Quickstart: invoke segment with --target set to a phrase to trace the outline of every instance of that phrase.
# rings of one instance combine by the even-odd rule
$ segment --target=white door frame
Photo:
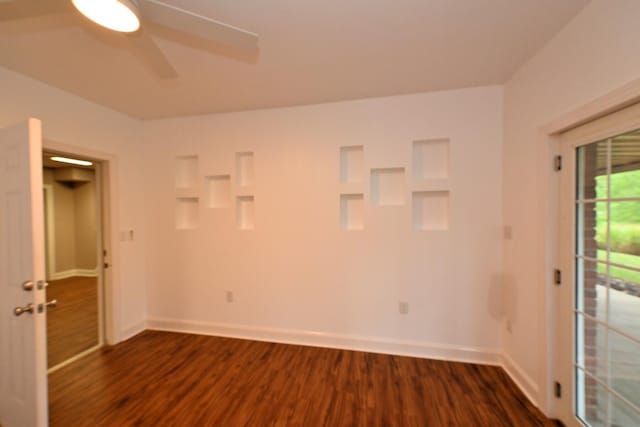
[[[554,392],[555,375],[554,370],[555,352],[554,331],[556,323],[556,303],[555,293],[557,289],[553,279],[553,270],[558,267],[559,250],[558,243],[560,205],[559,201],[560,177],[552,168],[554,157],[560,154],[559,134],[622,109],[630,105],[640,102],[640,79],[636,79],[573,110],[559,116],[539,129],[538,140],[538,177],[539,187],[538,229],[546,231],[538,246],[537,257],[538,273],[537,282],[541,284],[538,288],[538,300],[543,311],[540,318],[541,324],[538,349],[539,373],[536,379],[539,385],[538,406],[548,417],[557,418],[560,414]]]
[[[558,303],[556,337],[554,348],[558,350],[553,368],[554,377],[562,382],[564,390],[557,412],[569,426],[581,424],[573,415],[576,392],[574,362],[576,351],[574,303],[575,299],[576,267],[575,259],[576,225],[575,217],[576,195],[576,149],[587,144],[608,139],[623,134],[640,129],[640,103],[625,108],[619,111],[587,123],[561,134],[560,140],[563,162],[559,206],[560,217],[558,265],[562,272],[562,284],[555,292]]]
[[[103,279],[102,290],[103,301],[100,305],[105,309],[102,315],[104,327],[100,328],[101,342],[108,345],[115,344],[122,340],[120,309],[121,303],[120,298],[121,294],[119,276],[119,255],[118,246],[111,243],[117,242],[118,182],[118,159],[114,155],[84,147],[67,144],[45,138],[43,138],[43,151],[53,151],[57,153],[86,158],[100,163],[96,169],[100,169],[100,173],[96,173],[96,187],[100,205],[98,210],[100,213],[102,225],[102,237],[101,248],[107,249],[107,257],[98,256],[98,260],[104,260],[109,263],[109,268],[105,270],[101,264],[96,267],[103,271],[101,275]]]
[[[55,245],[55,213],[54,204],[55,202],[53,189],[53,185],[49,184],[43,184],[44,196],[46,201],[45,206],[46,237],[45,242],[46,245],[45,260],[47,268],[47,275],[46,280],[50,279],[50,275],[56,272]]]

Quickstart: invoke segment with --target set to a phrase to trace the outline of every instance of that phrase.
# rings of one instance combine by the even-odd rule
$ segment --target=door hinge
[[[555,381],[554,384],[554,394],[556,398],[561,398],[562,396],[562,385],[557,381]]]
[[[562,274],[560,270],[558,269],[554,269],[554,282],[556,285],[560,285],[562,282]]]
[[[554,170],[557,171],[561,171],[562,169],[562,156],[560,155],[558,155],[554,157],[554,163],[553,161]]]

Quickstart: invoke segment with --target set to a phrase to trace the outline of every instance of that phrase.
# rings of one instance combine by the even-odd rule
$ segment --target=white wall
[[[505,281],[509,288],[509,305],[507,312],[511,314],[511,332],[505,332],[504,349],[513,362],[516,375],[532,397],[546,409],[546,383],[544,329],[546,310],[544,292],[551,276],[550,265],[546,263],[549,225],[546,208],[554,195],[549,140],[539,129],[564,113],[575,109],[637,78],[640,74],[640,58],[637,53],[640,28],[636,22],[640,12],[640,3],[636,0],[594,0],[532,59],[519,70],[505,86],[504,180],[504,223],[512,228],[512,239],[505,242],[504,253]]]
[[[441,357],[497,362],[501,346],[500,333],[501,294],[498,283],[502,267],[501,212],[502,89],[498,87],[480,88],[290,108],[162,120],[145,123],[148,148],[144,172],[148,179],[144,197],[148,208],[148,309],[152,328],[187,330],[267,339],[342,346]],[[450,189],[450,231],[413,231],[410,190],[427,187],[412,183],[412,141],[441,137],[450,138],[450,179],[440,184]],[[255,186],[243,190],[234,185],[231,193],[255,195],[255,230],[237,230],[234,203],[228,208],[211,209],[204,207],[204,176],[227,174],[236,182],[234,152],[254,152]],[[404,206],[376,207],[371,206],[369,168],[405,167]],[[340,146],[364,145],[365,183],[340,185]],[[364,231],[341,231],[340,192],[364,193]],[[175,230],[175,196],[200,196],[199,223],[193,230]],[[176,156],[198,155],[198,189],[175,191]],[[409,315],[398,314],[399,301],[409,302]],[[234,303],[225,302],[225,291],[234,292]]]
[[[142,127],[141,122],[102,107],[55,88],[0,67],[0,127],[15,124],[29,117],[35,117],[42,120],[44,147],[63,144],[108,154],[114,157],[115,180],[111,182],[114,191],[115,215],[113,219],[113,247],[116,257],[112,260],[114,277],[121,309],[117,314],[116,337],[123,337],[142,328],[146,317],[146,288],[144,270],[144,225],[142,191],[142,179],[138,171],[142,154],[139,142]],[[127,229],[132,228],[139,232],[135,241],[119,242],[117,237],[119,228]]]

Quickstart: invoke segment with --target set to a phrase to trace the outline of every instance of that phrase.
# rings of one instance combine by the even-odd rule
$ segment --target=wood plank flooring
[[[49,309],[47,313],[47,333],[48,367],[54,366],[98,344],[98,326],[97,277],[73,277],[65,279],[50,281],[47,290],[47,300],[58,299],[58,307]]]
[[[524,396],[501,368],[496,367],[358,352],[153,331],[146,331],[116,347],[105,348],[49,375],[50,426],[380,426],[554,426]]]

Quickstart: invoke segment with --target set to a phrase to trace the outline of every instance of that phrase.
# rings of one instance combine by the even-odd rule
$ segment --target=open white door
[[[41,122],[35,118],[11,128],[0,129],[0,424],[4,427],[17,427],[46,426],[48,422],[46,354],[46,328],[43,209],[42,182],[42,159]]]

